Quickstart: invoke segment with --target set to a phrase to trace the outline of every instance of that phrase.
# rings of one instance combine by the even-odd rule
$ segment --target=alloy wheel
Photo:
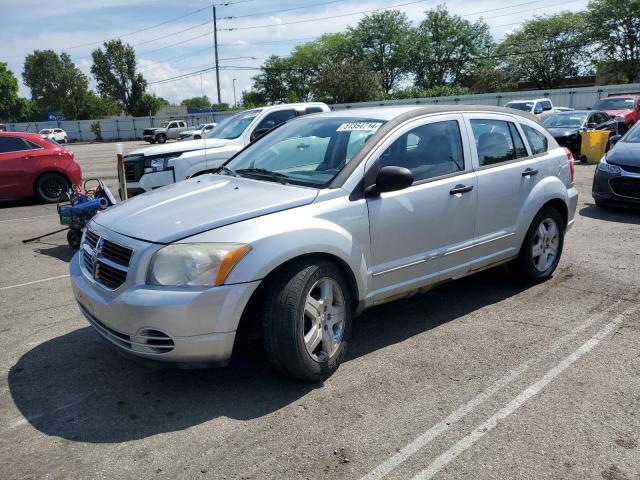
[[[557,257],[560,244],[559,228],[554,219],[550,218],[545,218],[540,223],[533,240],[532,253],[532,257],[535,268],[540,272],[544,272],[553,265]]]
[[[327,361],[338,350],[343,338],[345,322],[345,299],[341,288],[335,280],[326,277],[318,280],[310,290],[305,303],[303,318],[303,331],[305,347],[312,358],[319,362]]]

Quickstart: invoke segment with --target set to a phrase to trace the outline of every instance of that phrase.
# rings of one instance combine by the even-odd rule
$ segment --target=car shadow
[[[116,354],[90,327],[85,327],[40,344],[22,356],[10,370],[8,380],[13,401],[26,420],[37,429],[47,435],[78,441],[94,443],[113,443],[145,438],[159,433],[183,430],[221,416],[242,420],[254,419],[271,413],[296,401],[314,389],[323,386],[292,381],[278,376],[272,372],[261,349],[244,346],[234,357],[230,367],[205,370],[183,370],[150,368]],[[425,332],[522,291],[527,287],[513,282],[502,269],[494,269],[468,278],[440,286],[426,294],[374,308],[366,312],[354,322],[352,339],[346,362]]]
[[[610,206],[612,207],[600,207],[592,203],[587,205],[579,210],[579,215],[593,219],[607,221],[630,224],[640,225],[640,208],[635,209]]]
[[[76,252],[77,251],[68,245],[54,245],[52,246],[42,247],[34,249],[34,252],[38,254],[52,257],[63,261],[68,263]],[[38,242],[34,242],[35,245],[38,245]]]

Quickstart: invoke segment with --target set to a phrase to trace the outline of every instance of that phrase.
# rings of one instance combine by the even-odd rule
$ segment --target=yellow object
[[[590,131],[580,132],[581,140],[581,147],[580,154],[587,158],[587,163],[592,164],[598,163],[604,155],[610,136],[610,132],[607,130],[602,131],[598,130],[588,130]]]

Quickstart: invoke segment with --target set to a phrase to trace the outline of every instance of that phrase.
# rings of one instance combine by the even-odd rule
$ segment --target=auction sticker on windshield
[[[339,126],[336,131],[340,132],[343,131],[375,131],[381,127],[382,123],[380,122],[353,122],[349,123],[344,123]]]

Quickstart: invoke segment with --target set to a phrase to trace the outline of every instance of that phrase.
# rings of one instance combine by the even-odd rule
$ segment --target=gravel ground
[[[594,166],[576,166],[580,198],[575,226],[566,239],[564,256],[552,281],[533,287],[514,284],[502,267],[438,287],[426,294],[369,310],[356,320],[348,358],[335,375],[320,386],[290,382],[271,373],[259,348],[240,351],[229,368],[199,371],[154,370],[118,356],[88,326],[75,305],[66,273],[71,255],[63,233],[26,245],[19,240],[59,228],[54,206],[39,205],[28,201],[0,204],[0,473],[2,478],[120,478],[311,479],[406,478],[473,479],[542,478],[628,480],[640,478],[640,212],[596,209],[589,193]],[[87,177],[98,176],[115,186],[114,144],[71,146]],[[128,151],[146,144],[131,141],[124,146]]]

